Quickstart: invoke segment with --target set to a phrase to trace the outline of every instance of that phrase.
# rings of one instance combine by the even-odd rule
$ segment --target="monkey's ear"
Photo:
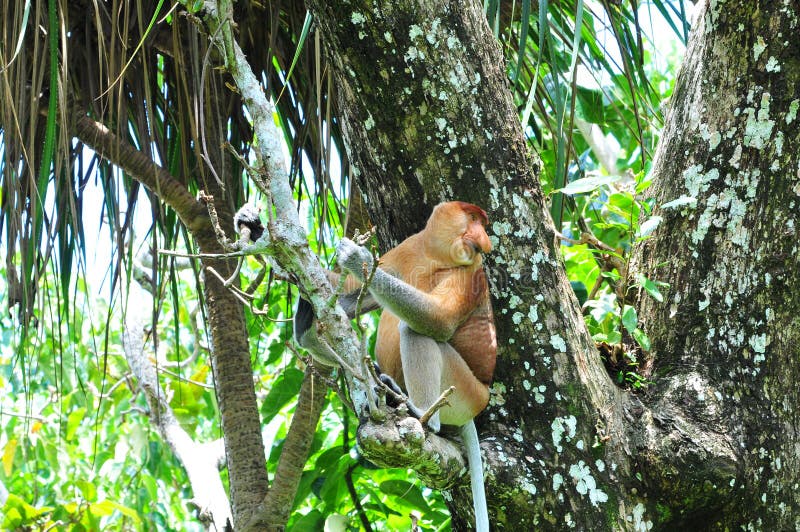
[[[234,229],[240,235],[245,236],[245,231],[248,231],[247,235],[250,241],[255,242],[263,235],[265,228],[260,218],[260,208],[250,204],[245,204],[238,210],[234,216]]]

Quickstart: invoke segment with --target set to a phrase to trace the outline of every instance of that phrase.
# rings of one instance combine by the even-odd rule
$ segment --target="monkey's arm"
[[[316,317],[309,301],[300,296],[294,318],[294,334],[296,342],[310,353],[314,359],[327,366],[337,366],[337,358],[324,339],[320,338],[317,333]],[[344,285],[344,293],[338,297],[338,301],[349,318],[356,318],[359,295],[361,291],[361,283],[348,276]],[[361,306],[358,310],[358,315],[380,308],[378,303],[368,291],[362,299]],[[341,275],[328,270],[327,275],[330,283],[334,286],[338,286]]]
[[[453,289],[448,284],[459,284],[459,278],[453,276],[451,281],[446,281],[431,294],[426,293],[378,268],[368,288],[370,292],[380,305],[394,313],[414,331],[439,341],[448,341],[461,323],[465,320],[474,309],[475,305],[463,296],[464,287]],[[365,266],[367,271],[371,270],[375,258],[368,250],[345,238],[341,240],[337,248],[339,265],[363,282]]]
[[[343,291],[338,297],[337,301],[350,319],[356,317],[356,308],[361,291],[362,283],[351,275],[341,274],[331,271],[326,271],[327,276],[330,283],[335,289],[338,285],[342,275],[347,275],[343,287]],[[360,315],[380,308],[380,305],[371,294],[368,290],[362,299],[361,306],[358,313]]]

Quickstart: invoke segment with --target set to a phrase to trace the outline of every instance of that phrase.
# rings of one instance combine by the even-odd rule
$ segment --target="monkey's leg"
[[[487,406],[489,397],[488,386],[479,381],[461,356],[450,344],[441,344],[442,350],[443,366],[441,388],[443,390],[451,386],[455,387],[455,392],[449,397],[449,404],[441,409],[441,422],[450,425],[462,426],[471,420]]]
[[[401,402],[404,402],[410,415],[418,419],[419,419],[424,415],[425,411],[415,405],[411,399],[406,396],[406,394],[395,380],[389,375],[381,371],[380,367],[376,362],[374,364],[375,369],[382,383],[388,387],[395,395],[395,397],[406,397],[405,401],[398,401],[393,398],[387,397],[387,404],[392,407],[397,408]]]
[[[404,322],[400,322],[398,326],[400,337],[400,350],[405,384],[411,401],[420,409],[424,411],[432,405],[438,398],[442,390],[442,379],[443,361],[441,348],[444,345],[429,337],[418,334],[409,328]],[[439,412],[436,412],[428,421],[428,425],[435,433],[440,430],[441,425]]]
[[[442,351],[444,366],[442,388],[453,386],[457,389],[450,398],[450,405],[441,410],[441,423],[459,425],[468,460],[477,532],[489,532],[489,524],[481,454],[478,437],[473,418],[485,408],[489,397],[488,386],[478,380],[458,352],[451,345],[446,344]]]

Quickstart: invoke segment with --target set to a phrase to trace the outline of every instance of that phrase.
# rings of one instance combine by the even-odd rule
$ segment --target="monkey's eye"
[[[477,218],[475,214],[474,213],[470,213],[470,218],[473,222],[477,221]]]

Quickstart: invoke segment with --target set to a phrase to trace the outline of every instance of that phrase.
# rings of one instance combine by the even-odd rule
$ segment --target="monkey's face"
[[[474,264],[481,253],[488,253],[492,248],[485,226],[487,219],[485,212],[477,206],[462,202],[451,202],[437,205],[429,221],[428,228],[434,231],[443,251],[447,250],[448,257],[455,266],[466,266]]]
[[[482,253],[487,253],[491,251],[492,246],[484,226],[481,221],[468,213],[466,213],[465,231],[454,242],[453,257],[459,265],[468,265],[473,264],[478,256]]]

